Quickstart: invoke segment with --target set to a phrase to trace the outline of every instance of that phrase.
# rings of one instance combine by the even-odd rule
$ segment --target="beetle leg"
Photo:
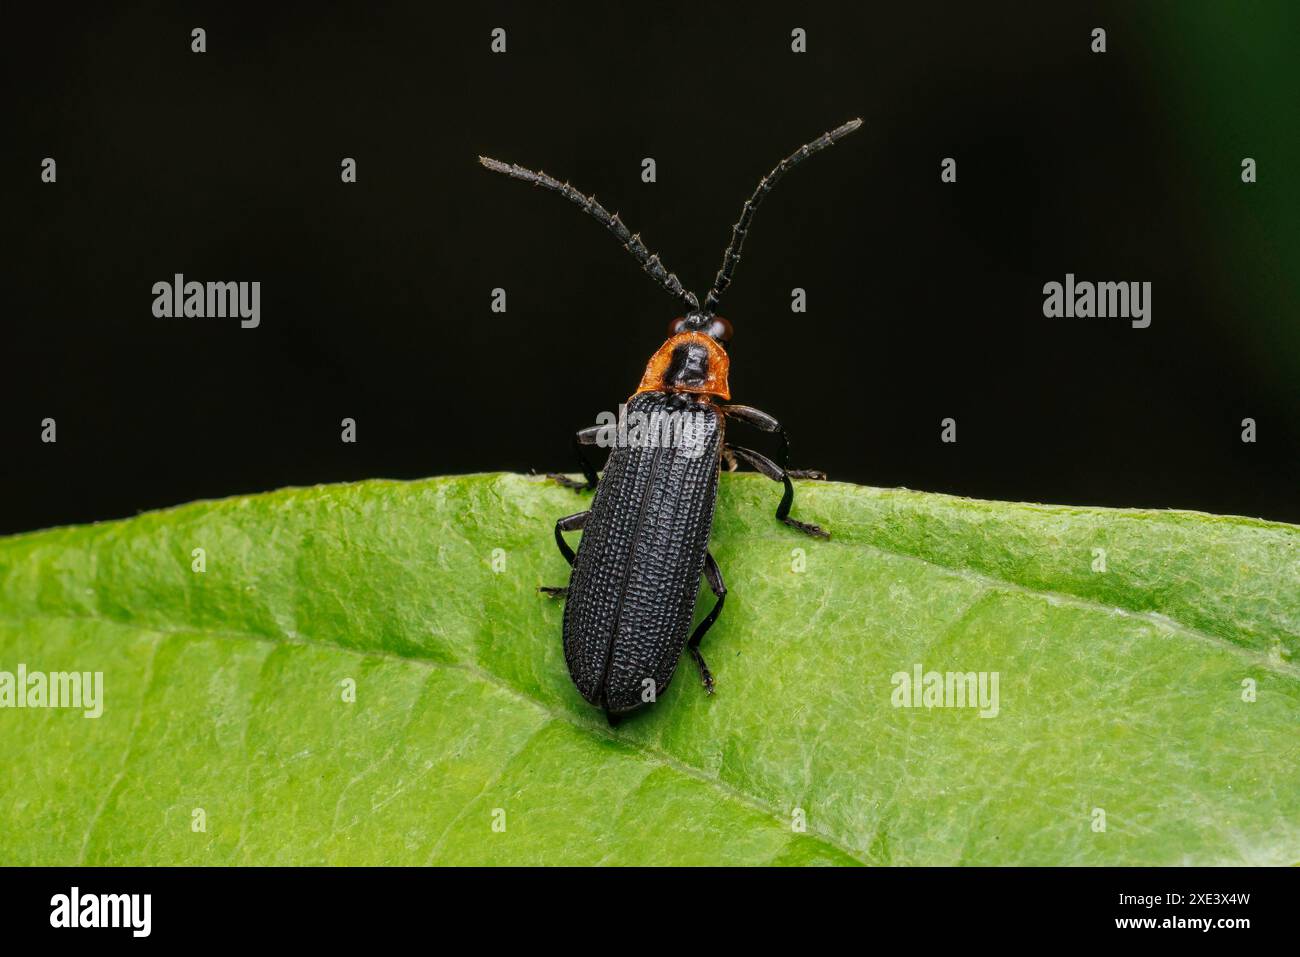
[[[573,449],[580,463],[586,481],[580,482],[558,473],[548,473],[547,477],[566,487],[581,491],[590,491],[596,488],[598,480],[597,470],[589,458],[585,448],[596,444],[601,426],[592,426],[579,430],[575,435],[573,441]]]
[[[778,461],[782,468],[788,465],[789,441],[787,433],[776,418],[765,412],[753,407],[738,404],[722,405],[723,414],[762,431],[777,434],[780,438],[782,445]],[[786,470],[791,478],[822,480],[827,478],[826,474],[819,470],[802,470]]]
[[[789,517],[789,513],[792,506],[794,491],[789,472],[758,452],[744,447],[728,446],[735,455],[769,478],[784,484],[784,494],[776,512],[776,518],[781,522],[815,537],[830,539],[830,534],[815,524],[805,523]]]
[[[584,526],[590,512],[585,511],[560,518],[556,521],[554,533],[557,544],[561,553],[569,564],[573,564],[575,554],[563,536],[563,532],[581,530]],[[551,597],[566,597],[568,591],[568,587],[546,586],[540,586],[538,591]]]
[[[591,511],[584,511],[560,518],[556,521],[554,533],[557,545],[569,564],[573,564],[575,554],[563,536],[563,532],[583,529]]]
[[[568,563],[572,565],[575,557],[575,553],[564,538],[563,532],[583,529],[590,512],[584,511],[557,519],[555,526],[554,533],[558,548]]]
[[[706,691],[710,695],[714,693],[714,679],[699,649],[702,639],[718,617],[724,605],[727,591],[720,569],[711,553],[706,551],[704,573],[710,588],[717,599],[714,606],[693,632],[686,645],[696,664]]]

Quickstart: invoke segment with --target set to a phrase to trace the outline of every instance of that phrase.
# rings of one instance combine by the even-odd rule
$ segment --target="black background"
[[[1243,143],[1177,123],[1178,61],[1153,55],[1160,16],[1129,17],[1122,6],[819,6],[359,4],[347,7],[156,4],[7,12],[6,230],[18,239],[6,256],[0,533],[125,516],[148,508],[293,484],[476,471],[570,469],[569,435],[629,395],[677,307],[598,226],[560,198],[481,170],[478,153],[544,169],[598,194],[702,297],[744,198],[781,155],[854,115],[865,128],[789,175],[760,210],[723,312],[734,324],[732,397],[775,413],[793,434],[796,466],[825,468],[836,479],[1012,500],[1201,509],[1300,521],[1299,402],[1287,344],[1295,310],[1262,309],[1239,294],[1279,268],[1278,236],[1257,230],[1259,276],[1226,270],[1207,206],[1270,203],[1270,183],[1240,184],[1240,156],[1264,153],[1275,180],[1295,173],[1297,156],[1276,155],[1294,112],[1268,113]],[[236,320],[155,319],[151,286],[180,271],[187,279],[261,281],[262,327],[244,331]],[[1069,272],[1082,279],[1152,281],[1153,324],[1042,317],[1042,285]],[[1110,52],[1091,55],[1089,31],[1106,25]],[[790,53],[791,27],[808,30],[809,53]],[[958,158],[958,183],[940,183],[940,160]],[[508,29],[508,53],[489,52],[492,27]],[[38,181],[43,156],[57,158],[58,183]],[[341,158],[357,158],[358,183],[340,183]],[[58,444],[39,442],[43,417],[57,418]],[[808,313],[790,313],[790,289],[807,289]],[[958,420],[958,444],[938,440],[945,415]],[[1258,444],[1239,441],[1244,416],[1259,422]],[[358,420],[357,444],[340,442],[342,417]],[[190,53],[192,27],[207,29],[207,53]],[[657,160],[658,183],[641,183],[641,158]],[[507,289],[508,313],[489,312],[495,286]]]

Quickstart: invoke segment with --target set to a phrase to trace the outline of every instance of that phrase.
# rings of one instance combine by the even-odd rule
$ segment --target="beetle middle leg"
[[[794,494],[791,473],[760,453],[744,447],[732,445],[727,447],[739,458],[769,478],[784,484],[784,494],[776,512],[776,518],[784,524],[818,538],[829,539],[830,534],[817,525],[800,521],[789,516]]]
[[[601,426],[591,426],[579,430],[574,436],[572,446],[586,480],[580,482],[558,473],[547,473],[547,477],[566,487],[581,491],[590,491],[596,488],[598,481],[597,471],[586,451],[588,447],[596,445]]]
[[[695,629],[687,643],[687,648],[699,670],[702,682],[708,694],[714,694],[714,679],[699,649],[700,644],[704,636],[716,620],[724,606],[727,590],[720,569],[711,553],[706,551],[704,574],[711,590],[717,599],[715,605]]]
[[[558,548],[571,567],[575,557],[575,553],[564,538],[563,532],[581,530],[590,514],[589,510],[560,518],[556,521],[554,533]],[[568,586],[540,586],[538,591],[551,597],[567,597]]]

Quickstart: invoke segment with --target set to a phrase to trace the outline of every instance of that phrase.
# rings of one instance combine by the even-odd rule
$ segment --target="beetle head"
[[[670,337],[686,332],[699,332],[709,336],[715,340],[725,349],[732,337],[733,331],[729,321],[710,312],[696,310],[675,319],[669,324],[668,333]]]

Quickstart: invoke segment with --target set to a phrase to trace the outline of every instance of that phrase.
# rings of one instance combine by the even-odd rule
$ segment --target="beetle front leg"
[[[802,522],[788,516],[793,502],[794,490],[791,480],[791,473],[756,451],[744,447],[731,445],[730,449],[735,455],[769,478],[784,484],[784,494],[776,512],[776,518],[785,524],[818,538],[829,539],[831,535],[818,525]]]
[[[826,474],[819,470],[796,470],[788,469],[789,447],[788,435],[777,419],[764,411],[745,405],[732,404],[720,406],[725,415],[762,431],[777,434],[780,438],[782,444],[779,460],[780,465],[791,478],[822,480],[826,480]]]
[[[594,464],[587,455],[586,448],[597,444],[597,437],[601,428],[600,426],[591,426],[580,430],[575,435],[573,441],[573,449],[580,463],[586,481],[580,482],[558,473],[547,473],[547,477],[566,487],[581,491],[590,491],[596,488],[598,481],[598,475]]]
[[[558,519],[555,525],[554,533],[558,548],[571,567],[575,557],[575,553],[564,538],[563,533],[567,531],[582,530],[591,511],[584,511]],[[555,598],[567,596],[568,587],[546,586],[540,586],[539,591],[547,596]]]
[[[687,649],[691,654],[699,670],[702,682],[708,694],[714,694],[714,679],[699,649],[702,639],[718,617],[724,605],[727,591],[720,569],[711,553],[706,551],[704,574],[711,590],[717,599],[715,605],[695,629],[687,643]]]

